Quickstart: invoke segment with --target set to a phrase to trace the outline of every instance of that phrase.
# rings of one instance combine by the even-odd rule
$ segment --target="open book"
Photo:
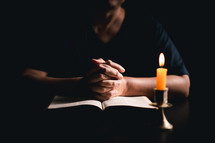
[[[48,105],[48,109],[54,109],[71,107],[85,105],[90,105],[95,106],[101,109],[101,110],[105,110],[105,108],[112,106],[127,106],[143,108],[157,109],[158,108],[151,105],[149,104],[153,103],[145,96],[134,96],[130,97],[118,96],[102,102],[97,100],[78,100],[71,97],[69,97],[55,96],[53,100],[49,106]]]

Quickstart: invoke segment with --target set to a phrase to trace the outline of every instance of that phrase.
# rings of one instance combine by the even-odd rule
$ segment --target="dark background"
[[[159,1],[153,0],[147,1],[127,0],[124,6],[133,11],[140,11],[144,10],[150,13],[163,24],[163,25],[175,44],[184,60],[186,66],[190,73],[191,83],[190,97],[192,102],[197,104],[201,101],[208,102],[208,98],[212,97],[211,88],[209,81],[212,81],[213,65],[212,67],[213,55],[213,32],[212,15],[213,13],[212,4],[206,1],[202,2],[192,1],[175,1],[167,0]],[[83,0],[82,1],[70,2],[17,2],[6,4],[6,7],[4,11],[5,21],[5,36],[7,39],[5,48],[9,53],[6,59],[8,77],[19,77],[23,68],[23,63],[26,59],[25,58],[31,50],[33,46],[46,38],[49,34],[58,32],[64,29],[69,24],[76,24],[76,22],[80,22],[92,9],[97,8],[97,4],[98,0],[91,1]],[[9,82],[10,85],[13,79],[13,78]]]

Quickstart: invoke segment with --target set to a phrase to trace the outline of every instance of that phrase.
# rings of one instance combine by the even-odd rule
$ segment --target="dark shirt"
[[[36,55],[37,60],[33,60],[33,68],[47,71],[50,76],[61,77],[66,77],[83,76],[89,69],[92,65],[91,60],[93,58],[102,58],[106,60],[110,59],[115,62],[123,66],[126,70],[123,76],[142,77],[151,77],[156,76],[156,70],[159,66],[158,58],[160,53],[163,52],[165,56],[165,65],[164,67],[168,69],[168,74],[180,75],[189,74],[181,57],[173,42],[164,29],[161,24],[150,16],[144,15],[139,19],[131,14],[127,13],[120,30],[109,43],[105,43],[101,41],[93,30],[92,25],[86,22],[77,25],[72,28],[66,28],[62,35],[58,33],[58,37],[50,38],[43,45],[43,54],[39,51]]]

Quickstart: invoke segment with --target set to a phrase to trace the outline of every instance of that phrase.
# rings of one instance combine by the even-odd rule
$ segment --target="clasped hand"
[[[110,60],[104,61],[104,60],[100,58],[101,59],[92,59],[92,62],[94,65],[87,74],[86,73],[85,79],[89,88],[93,94],[93,96],[97,99],[101,101],[107,100],[113,97],[117,96],[122,95],[126,92],[127,86],[127,85],[126,81],[121,73],[125,73],[125,69],[120,65]]]

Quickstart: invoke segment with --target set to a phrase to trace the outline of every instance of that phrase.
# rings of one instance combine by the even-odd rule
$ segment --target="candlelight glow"
[[[162,67],[164,66],[165,62],[165,58],[163,53],[160,53],[159,58],[159,66]]]

